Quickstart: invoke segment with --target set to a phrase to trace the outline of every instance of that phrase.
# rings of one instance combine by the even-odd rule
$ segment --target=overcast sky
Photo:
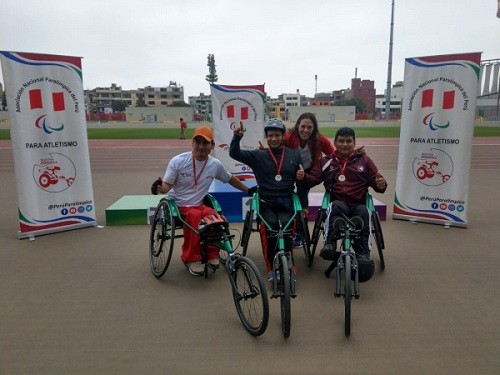
[[[387,84],[391,10],[391,0],[148,0],[0,0],[0,50],[57,54],[83,57],[84,89],[118,84],[124,89],[135,89],[146,86],[166,86],[172,80],[184,87],[185,97],[211,93],[205,78],[208,73],[207,54],[214,54],[219,84],[265,84],[267,93],[273,97],[283,93],[294,93],[299,88],[301,95],[314,96],[317,76],[317,91],[322,92],[348,88],[357,68],[357,78],[374,80],[377,93],[382,95]],[[469,52],[483,52],[482,59],[500,59],[500,19],[496,18],[497,0],[395,0],[392,82],[404,79],[404,59],[410,57]]]

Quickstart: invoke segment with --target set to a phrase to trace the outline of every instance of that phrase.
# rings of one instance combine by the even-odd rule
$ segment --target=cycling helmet
[[[279,130],[283,133],[285,133],[286,129],[284,122],[281,119],[277,118],[270,118],[267,122],[264,127],[264,131],[267,135],[268,130]]]

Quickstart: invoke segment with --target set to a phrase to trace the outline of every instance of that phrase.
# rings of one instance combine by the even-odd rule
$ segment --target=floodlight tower
[[[386,99],[385,118],[389,120],[390,114],[391,88],[392,72],[392,63],[393,41],[394,17],[394,8],[395,0],[392,0],[391,20],[390,29],[390,39],[389,48],[388,69],[387,82],[386,95]]]

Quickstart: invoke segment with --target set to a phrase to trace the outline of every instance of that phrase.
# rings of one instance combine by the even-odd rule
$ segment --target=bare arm
[[[171,189],[173,185],[162,181],[162,184],[160,188],[159,189],[159,193],[162,194],[167,194]]]
[[[229,179],[229,184],[234,187],[243,192],[247,193],[248,191],[248,187],[241,182],[236,176],[232,176],[230,180]]]

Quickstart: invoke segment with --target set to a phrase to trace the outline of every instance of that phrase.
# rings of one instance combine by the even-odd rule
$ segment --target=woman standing
[[[321,159],[322,154],[331,155],[334,153],[334,148],[330,140],[325,136],[319,133],[318,123],[316,117],[313,113],[306,112],[300,115],[296,122],[294,128],[290,129],[285,133],[284,142],[284,146],[294,149],[298,149],[301,155],[304,169],[307,174],[316,162]],[[298,180],[297,185],[297,193],[304,212],[304,216],[308,216],[308,196],[310,188],[308,188]],[[294,238],[294,246],[301,246],[301,240],[299,235]]]

